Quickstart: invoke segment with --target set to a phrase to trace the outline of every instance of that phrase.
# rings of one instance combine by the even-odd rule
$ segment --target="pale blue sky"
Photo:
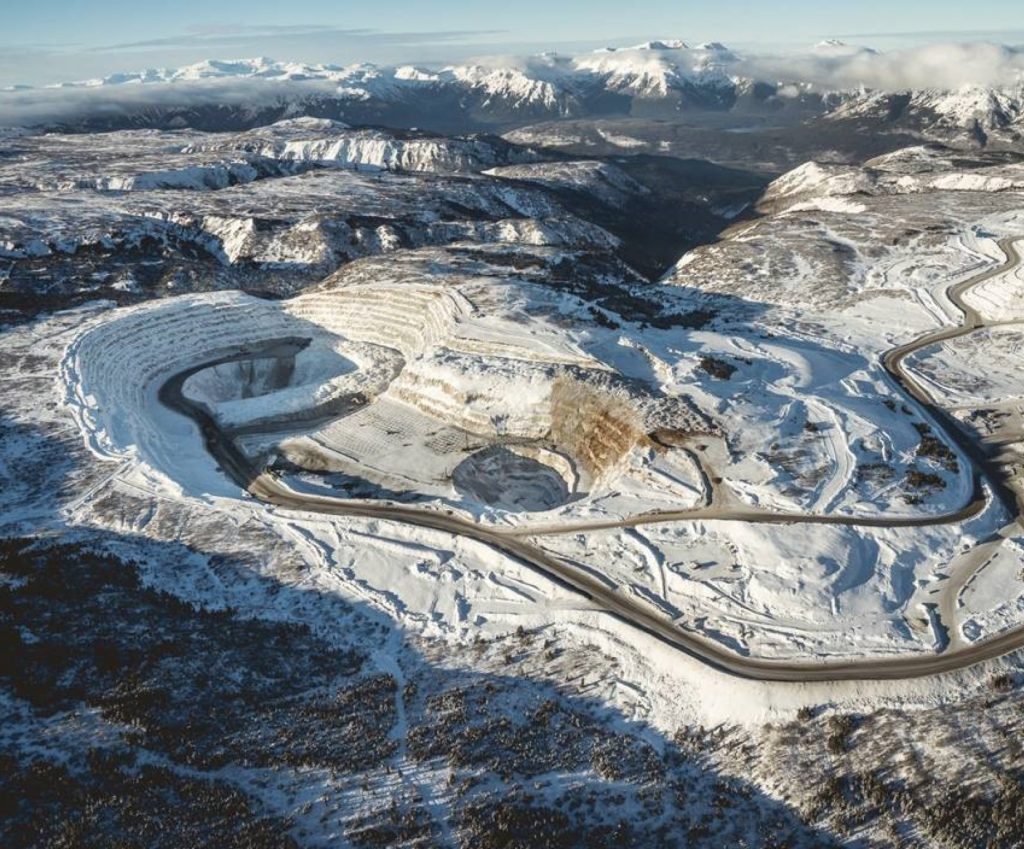
[[[124,0],[43,0],[7,3],[0,28],[0,85],[74,79],[151,66],[173,66],[210,58],[237,58],[264,54],[284,60],[348,63],[352,62],[447,61],[483,54],[584,49],[606,43],[616,45],[658,37],[679,37],[689,41],[716,40],[747,49],[797,47],[831,36],[881,46],[940,40],[989,40],[1016,43],[1024,42],[1024,4],[1018,0],[865,0],[856,3],[819,0],[690,2],[602,0],[506,0],[502,2],[459,0],[384,0],[359,2],[308,0],[293,4],[260,0],[173,0],[167,3]]]

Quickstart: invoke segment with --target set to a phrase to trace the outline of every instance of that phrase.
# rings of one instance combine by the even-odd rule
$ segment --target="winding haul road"
[[[705,520],[787,524],[826,524],[881,527],[917,527],[958,523],[978,514],[987,506],[986,488],[1020,521],[1021,507],[993,453],[963,430],[907,371],[903,362],[914,352],[988,326],[981,315],[963,300],[969,289],[1015,268],[1022,260],[1011,238],[1000,241],[1006,262],[948,288],[947,297],[965,315],[962,324],[934,331],[884,354],[882,365],[897,385],[918,402],[971,461],[974,493],[969,504],[950,514],[922,518],[809,515],[714,504],[691,510],[649,513],[627,519],[568,524],[539,529],[491,529],[454,514],[390,503],[347,500],[294,489],[256,466],[237,447],[231,434],[223,432],[206,410],[186,398],[182,389],[189,376],[212,365],[252,357],[256,351],[243,351],[195,366],[172,377],[160,388],[160,402],[197,422],[208,449],[224,471],[255,498],[283,509],[332,515],[377,518],[471,538],[535,569],[561,585],[583,594],[596,606],[717,669],[750,679],[785,682],[909,679],[953,671],[1024,648],[1024,627],[1005,632],[994,638],[965,646],[954,640],[955,650],[926,654],[844,660],[797,661],[762,659],[738,655],[696,634],[683,630],[610,582],[530,542],[527,537],[587,530],[619,528],[674,521]],[[260,347],[282,351],[302,342],[281,339]],[[950,584],[961,588],[970,576],[960,574]]]

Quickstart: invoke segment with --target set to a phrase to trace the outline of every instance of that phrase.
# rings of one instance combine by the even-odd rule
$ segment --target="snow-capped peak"
[[[627,49],[658,51],[679,50],[688,49],[688,45],[684,41],[677,39],[668,39],[664,40],[655,40],[643,43]]]
[[[647,98],[664,97],[672,90],[688,83],[697,82],[710,85],[720,85],[729,82],[723,66],[734,58],[727,52],[715,52],[703,49],[692,50],[681,41],[657,42],[611,51],[599,51],[575,58],[576,70],[603,77],[605,86],[614,91]]]
[[[414,66],[401,66],[395,69],[394,75],[396,80],[428,82],[433,82],[439,80],[439,75],[433,72],[418,68]]]
[[[852,45],[837,39],[826,39],[813,46],[811,52],[819,56],[838,59],[852,57],[860,55],[876,55],[877,51],[868,47],[857,45]]]
[[[182,80],[201,79],[216,77],[241,77],[262,75],[282,69],[281,65],[273,60],[266,57],[236,60],[206,60],[181,68],[173,73],[173,78]]]
[[[539,69],[533,69],[533,73],[519,68],[511,67],[491,67],[478,65],[448,67],[443,72],[447,79],[461,83],[486,94],[490,102],[499,101],[511,106],[534,106],[539,105],[550,109],[557,108],[564,87],[553,81],[540,78]]]

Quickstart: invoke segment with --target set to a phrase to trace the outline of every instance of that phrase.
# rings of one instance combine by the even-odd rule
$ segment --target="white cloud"
[[[807,54],[772,57],[754,57],[740,62],[736,69],[744,74],[772,81],[806,82],[825,89],[852,89],[860,87],[888,91],[931,88],[956,89],[966,85],[995,86],[1011,86],[1024,82],[1024,53],[1021,49],[992,43],[947,43],[889,52],[877,52],[866,49],[851,49],[843,45],[834,45],[832,49],[817,49]]]
[[[328,96],[336,93],[337,86],[327,81],[271,81],[248,78],[138,85],[140,84],[86,88],[62,88],[28,89],[0,92],[0,126],[30,126],[47,123],[70,122],[87,117],[104,118],[131,114],[154,108],[200,108],[213,105],[243,106],[252,110],[314,96]]]

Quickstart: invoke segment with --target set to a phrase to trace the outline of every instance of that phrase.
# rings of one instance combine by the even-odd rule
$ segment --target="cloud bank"
[[[75,122],[86,118],[98,120],[144,114],[150,110],[173,109],[198,109],[211,106],[240,107],[254,112],[262,108],[287,104],[311,97],[337,96],[337,85],[325,80],[282,81],[247,78],[229,78],[185,82],[119,85],[101,87],[28,89],[0,92],[0,127],[22,126],[27,127]]]
[[[862,87],[874,90],[897,91],[912,89],[956,89],[967,86],[1010,87],[1024,83],[1024,52],[1021,48],[992,43],[956,43],[936,44],[885,53],[833,43],[824,44],[807,54],[770,57],[753,57],[739,62],[738,69],[746,76],[768,81],[803,82],[824,90],[848,90]]]

